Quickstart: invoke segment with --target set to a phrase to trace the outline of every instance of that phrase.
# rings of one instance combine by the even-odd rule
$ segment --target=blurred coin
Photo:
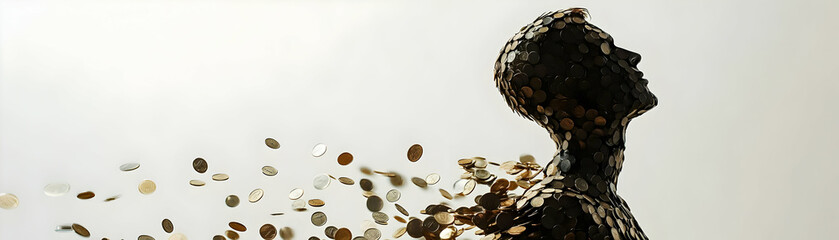
[[[79,193],[77,196],[77,198],[84,200],[93,198],[95,195],[94,193],[90,191],[86,191],[86,192]]]
[[[60,225],[56,227],[55,231],[58,232],[73,231],[71,225]]]
[[[235,195],[230,195],[226,197],[225,202],[225,203],[227,206],[232,208],[238,206],[240,202],[239,197]]]
[[[306,209],[306,201],[302,199],[298,199],[292,202],[292,209],[298,211],[305,211]]]
[[[418,161],[421,157],[423,153],[423,149],[421,145],[417,144],[413,144],[409,149],[407,153],[407,157],[409,161],[414,162]]]
[[[453,198],[453,196],[447,191],[443,189],[438,189],[442,196],[447,199],[450,200],[454,199]]]
[[[401,213],[406,216],[409,216],[409,213],[405,208],[398,204],[394,204],[397,210]]]
[[[327,146],[326,145],[322,143],[319,143],[315,145],[312,150],[312,156],[316,157],[320,157],[323,155],[324,155],[327,150]]]
[[[401,197],[401,192],[395,189],[392,189],[388,191],[386,195],[386,199],[390,202],[394,202],[398,201]]]
[[[184,234],[180,233],[175,233],[169,237],[169,240],[187,240],[187,238]]]
[[[205,182],[200,180],[190,180],[189,183],[190,185],[195,186],[204,186],[205,184]]]
[[[395,233],[394,231],[393,238],[399,238],[405,234],[407,230],[407,228],[406,227],[402,227],[398,229],[397,229]]]
[[[290,200],[296,200],[302,197],[304,193],[304,190],[299,188],[295,188],[290,192],[288,196]]]
[[[327,221],[327,217],[325,213],[319,211],[314,213],[313,213],[311,217],[311,222],[316,226],[323,226]]]
[[[260,229],[259,231],[260,235],[263,239],[270,240],[275,238],[277,234],[277,230],[273,225],[269,224],[264,224]]]
[[[335,238],[335,233],[337,232],[338,228],[334,226],[327,226],[329,227],[325,228],[324,232],[327,237],[333,239]]]
[[[222,173],[218,173],[213,175],[212,174],[212,179],[216,181],[224,181],[229,179],[229,176],[226,174]]]
[[[120,195],[116,195],[105,199],[105,200],[103,201],[108,202],[118,199],[120,196]]]
[[[84,227],[79,224],[74,223],[74,224],[71,226],[74,232],[83,237],[90,237],[90,232]]]
[[[171,233],[174,229],[173,223],[168,219],[163,219],[162,223],[162,227],[165,232],[167,233]]]
[[[383,202],[381,198],[377,196],[372,196],[367,199],[367,203],[366,203],[368,210],[372,212],[376,212],[380,211],[383,207]]]
[[[70,185],[65,183],[52,183],[47,185],[46,185],[43,190],[44,190],[44,194],[48,196],[55,197],[61,196],[65,194],[69,191],[70,187]]]
[[[342,165],[346,165],[350,164],[353,160],[353,155],[347,152],[344,152],[340,154],[337,159],[339,164]]]
[[[364,178],[362,178],[359,183],[362,190],[367,191],[371,191],[373,188],[373,184],[371,180]]]
[[[275,168],[271,166],[265,166],[263,167],[262,168],[262,173],[267,176],[274,176],[278,174],[278,170]]]
[[[280,148],[280,145],[275,139],[271,138],[266,138],[265,141],[265,143],[269,148],[276,149]]]
[[[144,180],[139,184],[138,188],[139,192],[145,195],[147,195],[153,193],[156,189],[156,185],[153,181],[149,180]]]
[[[408,221],[403,218],[397,215],[394,215],[393,218],[399,222],[402,223],[408,223],[406,222]]]
[[[320,207],[325,205],[325,202],[323,200],[319,199],[312,199],[308,201],[308,204],[313,207]]]
[[[264,190],[257,188],[250,193],[248,197],[249,202],[254,203],[258,202],[264,195]]]
[[[439,182],[440,178],[441,178],[439,174],[433,173],[426,176],[428,177],[424,178],[428,185],[433,185]]]
[[[15,195],[8,193],[0,193],[0,208],[7,209],[13,209],[18,207],[19,203],[19,199]]]
[[[369,240],[379,240],[381,236],[381,231],[375,228],[368,228],[364,233],[364,237]]]
[[[424,179],[416,177],[413,177],[411,180],[415,185],[422,188],[426,188],[428,184],[427,183]]]
[[[195,171],[196,171],[199,173],[204,173],[206,172],[208,168],[208,164],[207,163],[204,159],[199,157],[200,158],[196,158],[192,163],[192,165]]]
[[[321,174],[314,177],[313,181],[313,185],[315,189],[322,190],[328,187],[331,182],[331,178],[326,174]]]
[[[293,232],[291,228],[287,227],[284,227],[280,229],[280,234],[281,238],[287,240],[287,239],[291,239],[293,236]]]
[[[232,221],[228,223],[228,226],[233,229],[240,232],[243,232],[247,230],[246,226],[238,222]]]
[[[339,182],[340,182],[346,185],[353,185],[355,183],[353,179],[346,177],[340,177],[338,178]]]
[[[119,167],[121,171],[130,171],[138,169],[140,166],[140,164],[138,163],[126,163],[124,164],[123,164]]]
[[[352,234],[349,229],[345,228],[339,228],[335,233],[335,240],[349,240],[352,238]]]

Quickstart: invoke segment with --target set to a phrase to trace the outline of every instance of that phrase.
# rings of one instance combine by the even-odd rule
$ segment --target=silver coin
[[[376,228],[368,228],[364,233],[364,237],[369,240],[379,240],[381,236],[381,231]]]
[[[321,174],[316,176],[313,180],[313,184],[315,188],[315,189],[322,190],[328,187],[331,182],[331,179],[328,174]]]
[[[307,209],[306,208],[306,201],[302,199],[298,199],[291,203],[293,211],[294,210],[298,210],[298,211]]]
[[[56,197],[61,196],[65,194],[69,191],[70,187],[70,185],[65,183],[53,183],[46,185],[43,190],[45,195],[53,197]]]
[[[320,157],[325,154],[327,150],[327,146],[326,145],[322,143],[319,143],[315,145],[312,150],[312,155],[315,157]]]
[[[386,193],[386,199],[390,202],[394,202],[398,201],[401,197],[401,192],[395,189],[392,189]]]
[[[126,163],[124,164],[123,164],[119,167],[121,171],[130,171],[138,169],[140,166],[140,164],[138,163]]]
[[[299,199],[303,196],[304,192],[304,190],[299,188],[295,188],[290,192],[288,196],[290,200],[295,200]]]
[[[323,226],[327,221],[327,215],[324,213],[319,211],[314,213],[313,213],[310,220],[316,226]]]
[[[428,175],[427,175],[426,179],[425,179],[428,185],[433,185],[439,182],[440,178],[441,178],[439,174],[435,173],[433,173]]]

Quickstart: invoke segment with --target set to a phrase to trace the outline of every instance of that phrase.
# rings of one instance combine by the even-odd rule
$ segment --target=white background
[[[361,166],[398,171],[408,178],[436,172],[444,176],[439,184],[422,191],[407,182],[400,202],[416,216],[424,204],[442,201],[435,188],[449,188],[460,172],[454,162],[461,157],[482,156],[501,163],[529,152],[544,164],[555,149],[545,130],[511,113],[493,85],[492,66],[499,49],[518,29],[546,11],[581,5],[590,8],[593,23],[614,35],[617,45],[642,54],[640,66],[661,104],[632,123],[628,132],[626,162],[618,187],[646,234],[653,239],[833,239],[839,219],[836,147],[839,117],[836,110],[839,10],[837,1],[474,1],[31,1],[0,1],[0,191],[16,194],[21,202],[17,209],[0,211],[0,239],[79,239],[75,234],[54,232],[56,225],[77,222],[89,228],[94,238],[135,239],[140,233],[167,240],[159,222],[171,218],[176,230],[194,239],[207,239],[226,230],[228,220],[240,221],[249,227],[243,239],[256,239],[260,224],[294,227],[297,240],[313,235],[323,238],[323,229],[312,226],[308,219],[313,210],[302,213],[291,212],[287,192],[296,187],[307,189],[304,198],[324,198],[330,225],[346,226],[360,236],[362,220],[371,219],[358,187],[333,183],[326,191],[313,190],[310,179],[320,172],[359,179]],[[44,184],[63,181],[72,185],[69,195],[53,198],[42,194]],[[409,145],[418,143],[426,147],[421,161],[411,164],[404,156]],[[145,178],[157,181],[158,191],[148,196],[137,193],[137,184]],[[191,170],[191,160],[199,156],[209,160],[209,172],[202,175]],[[243,200],[257,186],[266,190],[266,197],[254,205]],[[353,164],[341,168],[334,159],[345,150],[357,156]],[[238,194],[244,202],[233,210],[222,203],[226,194]],[[319,141],[330,146],[326,156],[313,158],[309,151]],[[278,177],[265,177],[259,172],[264,164],[281,168]],[[393,187],[384,177],[374,176],[379,195]],[[118,166],[129,161],[143,165],[134,172],[119,172]],[[232,176],[227,182],[211,182],[208,175],[221,171]],[[283,147],[273,151],[262,143],[265,137],[277,138]],[[77,200],[74,194],[89,190],[98,193],[94,200]],[[188,179],[204,179],[209,185],[199,188],[188,186]],[[389,237],[399,224],[392,219],[382,234]],[[120,199],[105,204],[104,199],[119,193]],[[397,213],[390,204],[383,210],[391,216]],[[287,212],[285,216],[268,216],[275,211]]]

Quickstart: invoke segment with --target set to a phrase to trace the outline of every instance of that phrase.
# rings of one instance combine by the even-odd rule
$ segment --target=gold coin
[[[71,227],[72,228],[74,232],[83,237],[90,237],[90,232],[84,227],[78,224],[74,223]]]
[[[232,208],[238,206],[240,202],[238,196],[234,195],[230,195],[226,197],[225,202],[225,203],[227,206]]]
[[[428,185],[433,185],[439,182],[440,178],[441,178],[439,174],[433,173],[426,176],[428,177],[424,178]]]
[[[337,159],[339,164],[342,165],[346,165],[350,164],[353,160],[353,155],[347,152],[344,152],[340,154]]]
[[[19,206],[19,200],[15,195],[8,193],[0,193],[0,208],[7,209],[13,209]]]
[[[200,180],[190,180],[189,183],[190,185],[195,186],[204,186],[205,184],[205,182]]]
[[[323,200],[319,199],[312,199],[308,201],[308,204],[313,207],[320,207],[325,205],[325,202]]]
[[[393,238],[399,238],[405,234],[407,229],[406,227],[402,227],[398,229],[397,230],[393,235]]]
[[[427,183],[424,179],[416,177],[413,177],[411,180],[415,185],[422,188],[426,188],[428,184]]]
[[[278,174],[278,170],[275,168],[271,166],[265,166],[263,167],[262,168],[262,173],[267,176],[274,176]]]
[[[226,174],[222,173],[218,173],[213,175],[212,174],[212,179],[216,181],[224,181],[229,179],[229,176]]]
[[[253,190],[249,195],[248,198],[249,202],[253,203],[257,202],[262,198],[264,194],[264,190],[258,188],[258,189]]]
[[[162,222],[162,226],[163,230],[167,233],[171,233],[174,229],[173,223],[168,219],[164,219]]]
[[[417,144],[413,144],[408,150],[407,155],[408,160],[412,162],[414,162],[418,161],[421,157],[423,153],[423,149],[421,145]]]
[[[139,237],[138,235],[138,240],[155,240],[154,238],[148,235],[140,235]]]
[[[449,200],[452,200],[453,198],[453,196],[447,191],[443,189],[439,189],[439,191],[443,197]]]
[[[398,204],[395,204],[396,209],[401,213],[406,216],[409,216],[409,213],[405,208]]]
[[[280,234],[281,238],[287,240],[287,239],[291,239],[293,236],[293,232],[291,228],[287,227],[284,227],[280,229]]]
[[[290,200],[296,200],[302,197],[304,193],[304,190],[299,188],[295,188],[290,192],[288,196]]]
[[[234,240],[239,239],[239,234],[231,230],[227,230],[226,229],[225,234],[229,239]]]
[[[401,197],[401,192],[395,189],[390,189],[386,194],[386,199],[390,202],[394,202],[398,201]]]
[[[77,198],[84,200],[93,198],[96,195],[93,192],[89,191],[86,192],[78,193]]]
[[[393,218],[397,221],[401,223],[407,223],[407,221],[403,218],[397,215],[394,215]]]
[[[327,221],[327,217],[325,213],[319,211],[314,213],[313,213],[310,220],[316,226],[323,226]]]
[[[228,225],[229,227],[237,231],[242,232],[246,231],[247,229],[244,225],[238,222],[232,221],[233,222],[229,222]]]
[[[351,240],[352,236],[352,234],[349,229],[345,228],[341,228],[337,230],[335,234],[335,240]]]
[[[155,192],[156,189],[156,185],[153,181],[149,180],[144,180],[139,184],[138,188],[139,192],[145,195],[151,194],[151,193]]]
[[[269,148],[276,149],[280,148],[280,145],[275,139],[271,138],[266,138],[265,141],[265,143]]]
[[[343,184],[348,185],[353,185],[355,183],[353,179],[346,177],[339,177],[338,180],[340,182]]]
[[[433,216],[437,223],[444,225],[449,225],[453,223],[454,221],[454,216],[451,214],[447,212],[439,212],[433,215]]]
[[[199,173],[204,173],[206,172],[208,168],[208,165],[205,159],[199,157],[199,158],[194,159],[194,160],[192,163],[194,170]]]

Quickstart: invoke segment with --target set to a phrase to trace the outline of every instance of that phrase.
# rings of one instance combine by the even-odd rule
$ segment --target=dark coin
[[[224,236],[220,235],[216,235],[214,236],[213,236],[212,240],[226,240],[226,238]]]
[[[229,222],[228,226],[233,229],[240,232],[243,232],[247,230],[246,226],[238,222]]]
[[[435,232],[440,229],[440,224],[437,222],[433,216],[430,216],[423,220],[422,225],[425,230],[431,232]]]
[[[148,235],[140,235],[139,237],[138,235],[138,240],[154,240],[156,239]],[[238,236],[237,237],[238,239]]]
[[[380,197],[376,196],[372,196],[367,199],[366,205],[369,211],[373,212],[377,212],[381,210],[383,207],[383,201]]]
[[[422,188],[426,188],[428,184],[427,183],[424,179],[417,177],[413,177],[411,180],[414,184]]]
[[[338,240],[349,240],[352,238],[352,234],[350,230],[346,228],[339,228],[335,233],[335,239]]]
[[[83,192],[78,194],[77,197],[78,198],[84,200],[93,198],[95,195],[96,194],[90,191],[86,191],[88,192]]]
[[[75,223],[70,227],[72,228],[74,232],[83,237],[90,237],[90,232],[84,227],[79,224],[75,224]]]
[[[206,172],[208,168],[208,164],[207,163],[204,159],[199,157],[200,158],[196,158],[192,163],[192,165],[195,171],[196,171],[199,173],[204,173]]]
[[[373,188],[373,184],[371,180],[364,178],[359,181],[359,184],[363,191],[371,191]]]
[[[335,233],[337,232],[338,228],[334,226],[328,226],[324,231],[325,235],[329,238],[334,239],[335,237]]]
[[[277,229],[271,224],[265,224],[259,229],[260,236],[264,239],[268,240],[273,239],[276,237],[277,233]]]
[[[587,191],[588,189],[588,183],[582,178],[577,178],[575,181],[575,186],[581,191]]]
[[[401,213],[406,216],[409,216],[409,213],[405,208],[398,204],[394,204],[397,210]]]
[[[174,227],[172,221],[168,219],[164,219],[162,222],[162,227],[166,233],[172,233]]]
[[[230,230],[226,230],[225,233],[225,234],[229,239],[234,240],[239,239],[240,237],[240,235],[236,232]]]
[[[293,232],[291,228],[287,227],[284,227],[280,229],[280,234],[281,238],[287,240],[292,238],[293,236]]]
[[[340,165],[346,165],[350,164],[353,160],[353,155],[347,152],[344,152],[339,155],[337,160]]]
[[[327,221],[327,215],[324,213],[319,211],[314,213],[313,213],[310,219],[314,226],[323,226]]]
[[[417,144],[413,144],[409,149],[407,153],[407,158],[408,156],[409,161],[414,162],[418,161],[421,157],[423,153],[423,149],[421,145]]]
[[[419,219],[413,219],[408,222],[407,227],[407,231],[409,235],[410,236],[414,238],[418,238],[423,236],[423,221]]]

